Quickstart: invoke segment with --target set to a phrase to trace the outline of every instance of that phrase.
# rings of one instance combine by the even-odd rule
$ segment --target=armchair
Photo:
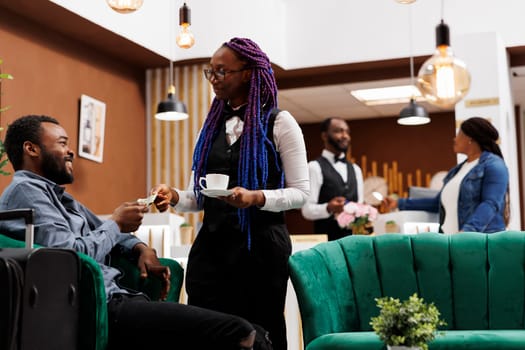
[[[106,350],[108,342],[108,326],[106,300],[103,277],[98,263],[90,257],[82,253],[78,253],[81,262],[79,286],[80,290],[79,321],[79,337],[78,341],[79,349],[86,350]],[[140,280],[138,269],[129,261],[119,256],[114,256],[111,262],[112,266],[118,267],[124,274],[120,282],[122,286],[145,293],[153,300],[158,300],[160,292],[160,282],[154,278],[149,278],[144,281]],[[171,268],[171,288],[166,302],[178,302],[183,280],[183,269],[178,262],[172,259],[160,258],[162,264]],[[0,248],[25,248],[25,243],[0,234]]]

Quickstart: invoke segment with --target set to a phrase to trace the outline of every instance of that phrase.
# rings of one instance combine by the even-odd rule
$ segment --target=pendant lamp
[[[419,71],[417,84],[422,94],[428,102],[437,106],[448,108],[453,106],[459,101],[468,93],[470,86],[470,75],[464,62],[454,56],[453,52],[450,46],[450,32],[449,28],[442,19],[440,23],[436,28],[436,49],[434,55],[427,60],[422,66]]]
[[[106,0],[107,4],[115,11],[120,13],[125,14],[131,13],[139,9],[143,4],[143,0]]]
[[[186,106],[183,102],[179,101],[176,97],[175,91],[175,87],[173,83],[173,63],[170,59],[170,71],[169,69],[170,85],[168,91],[167,99],[159,103],[157,107],[157,111],[155,115],[156,119],[167,121],[177,121],[186,119],[189,117]]]
[[[410,100],[409,105],[401,110],[397,123],[401,125],[411,126],[418,125],[423,125],[429,123],[430,119],[426,110],[424,107],[416,103],[414,95]],[[412,55],[412,24],[411,7],[409,10],[409,32],[410,54],[410,67],[411,85],[414,85],[414,59]]]
[[[179,33],[176,38],[176,42],[179,47],[187,49],[192,47],[194,45],[195,41],[193,33],[191,32],[189,28],[191,25],[191,11],[189,7],[184,3],[179,10],[179,23],[181,31]]]
[[[175,87],[173,81],[173,62],[170,58],[169,75],[170,85],[168,89],[168,94],[166,100],[160,102],[157,107],[157,112],[154,117],[159,120],[170,121],[178,121],[187,119],[189,117],[186,105],[182,102],[176,98]],[[189,23],[189,8],[184,4],[179,11],[179,22],[184,21]],[[186,6],[188,12],[182,10]]]

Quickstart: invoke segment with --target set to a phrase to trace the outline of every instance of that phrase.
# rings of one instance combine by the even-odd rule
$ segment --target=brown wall
[[[13,75],[15,80],[2,82],[2,105],[12,107],[2,115],[1,126],[5,127],[11,121],[24,114],[45,114],[57,118],[69,134],[71,147],[76,153],[78,148],[79,100],[82,93],[106,103],[106,119],[103,164],[78,157],[74,162],[75,174],[75,183],[68,186],[68,191],[98,214],[111,213],[121,202],[143,197],[146,192],[146,144],[144,86],[144,70],[114,59],[64,36],[2,9],[0,13],[0,57],[4,62],[1,67],[2,71]],[[12,177],[0,177],[0,189],[4,188]]]
[[[395,160],[398,164],[398,170],[404,173],[414,173],[418,168],[424,173],[434,174],[439,171],[448,170],[456,164],[456,157],[452,149],[452,144],[455,133],[455,118],[453,113],[441,113],[431,115],[431,124],[410,127],[397,125],[396,118],[385,118],[354,120],[348,122],[351,132],[352,156],[361,167],[362,156],[366,155],[368,164],[367,168],[370,172],[370,162],[376,160],[379,166],[379,176],[382,176],[382,162],[390,163]],[[301,126],[306,142],[308,160],[313,160],[319,156],[323,148],[323,144],[320,138],[320,124],[302,124]],[[301,215],[300,210],[293,210],[287,213],[287,223],[290,232],[296,234],[313,233],[313,228],[312,222],[305,220]]]

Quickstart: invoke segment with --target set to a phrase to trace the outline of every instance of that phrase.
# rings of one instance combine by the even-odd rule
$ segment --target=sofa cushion
[[[460,331],[448,330],[439,332],[434,340],[429,343],[429,350],[492,350],[503,349],[510,350],[512,349],[521,350],[525,349],[525,330],[480,330]],[[383,350],[387,348],[374,332],[345,332],[328,334],[318,337],[308,345],[307,350]]]

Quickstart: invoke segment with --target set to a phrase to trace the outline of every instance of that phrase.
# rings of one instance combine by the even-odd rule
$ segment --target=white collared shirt
[[[277,212],[301,207],[305,202],[309,194],[310,186],[305,144],[301,128],[291,114],[287,111],[281,111],[276,117],[273,130],[275,147],[280,156],[285,176],[285,187],[281,189],[267,190],[262,190],[265,197],[265,205],[259,209],[263,210]],[[189,184],[186,190],[175,189],[179,195],[179,202],[175,206],[175,210],[182,212],[187,211],[196,211],[200,210],[197,204],[193,189],[193,171],[190,176]],[[231,127],[232,131],[239,128],[239,122],[232,122]],[[242,120],[240,125],[241,129],[243,125]]]
[[[318,200],[321,187],[324,181],[320,164],[315,160],[308,162],[310,178],[310,194],[305,204],[302,208],[301,211],[304,218],[310,220],[316,220],[328,218],[332,215],[327,210],[328,203],[318,203]],[[342,162],[334,162],[335,157],[334,153],[324,149],[321,155],[328,160],[337,172],[341,175],[342,179],[346,182],[348,177],[347,170],[347,164]],[[364,198],[364,183],[361,169],[357,164],[352,163],[356,176],[357,186],[358,202],[363,204]],[[340,158],[344,155],[339,155],[338,158]]]

